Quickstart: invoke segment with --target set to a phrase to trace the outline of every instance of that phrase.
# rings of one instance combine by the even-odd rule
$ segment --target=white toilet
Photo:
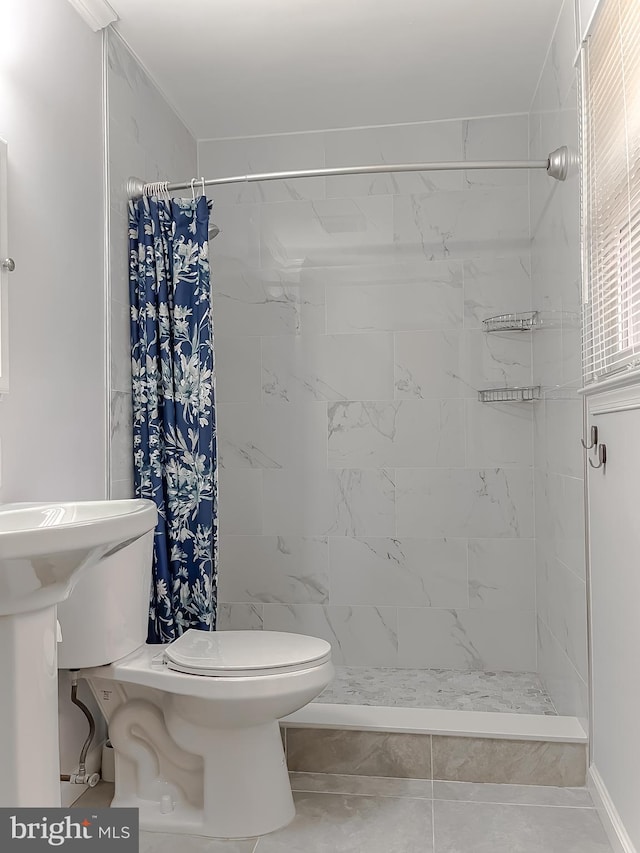
[[[321,639],[295,634],[261,631],[208,632],[189,630],[169,646],[145,645],[153,534],[149,534],[87,573],[78,583],[69,599],[58,607],[63,639],[59,646],[59,668],[82,670],[109,724],[109,735],[115,751],[115,795],[112,805],[139,808],[140,829],[159,832],[181,832],[221,838],[241,838],[269,833],[289,823],[295,813],[278,721],[316,698],[334,677],[330,644]]]

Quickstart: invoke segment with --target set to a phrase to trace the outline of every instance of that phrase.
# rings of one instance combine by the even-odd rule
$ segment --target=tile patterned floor
[[[474,711],[490,711],[551,715],[558,714],[536,673],[527,673],[411,669],[337,666],[335,681],[314,701],[326,703],[431,708]]]
[[[288,827],[261,838],[236,841],[221,841],[195,836],[141,833],[140,853],[171,853],[178,848],[183,853],[538,853],[613,853],[586,789],[480,784],[295,773],[291,775],[298,814]],[[105,785],[87,793],[92,805],[108,805],[113,787]]]

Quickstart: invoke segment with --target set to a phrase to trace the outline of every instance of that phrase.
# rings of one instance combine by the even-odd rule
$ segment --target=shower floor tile
[[[476,711],[503,712],[530,714],[557,715],[557,711],[537,675],[533,673],[496,672],[337,666],[335,681],[314,701],[331,704],[347,704]]]

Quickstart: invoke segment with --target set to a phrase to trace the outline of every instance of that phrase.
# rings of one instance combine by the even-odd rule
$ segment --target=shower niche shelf
[[[478,400],[483,403],[520,402],[528,402],[541,399],[541,386],[512,387],[488,389],[478,390]]]
[[[510,313],[502,314],[490,317],[483,320],[483,331],[488,332],[515,331],[532,331],[538,324],[538,311],[532,311],[530,312]]]

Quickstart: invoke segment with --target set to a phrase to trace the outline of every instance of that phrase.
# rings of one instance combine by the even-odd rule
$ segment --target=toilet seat
[[[329,643],[319,638],[290,633],[266,631],[234,631],[212,632],[190,629],[166,648],[164,655],[166,666],[175,671],[192,675],[232,678],[269,675],[300,671],[321,665],[331,659],[331,647]]]

